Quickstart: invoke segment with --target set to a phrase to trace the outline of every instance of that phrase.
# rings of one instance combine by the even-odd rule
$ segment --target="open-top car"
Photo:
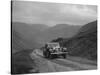
[[[49,43],[45,44],[45,46],[43,50],[43,55],[47,58],[52,58],[56,56],[60,56],[59,55],[64,57],[65,59],[66,57],[66,56],[68,52],[67,53],[67,48],[61,47],[60,47],[59,43]]]

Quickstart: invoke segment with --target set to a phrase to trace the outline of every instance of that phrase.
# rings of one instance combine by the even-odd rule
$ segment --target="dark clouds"
[[[13,1],[12,10],[12,17],[13,19],[11,20],[21,22],[31,23],[35,24],[33,23],[40,23],[45,24],[50,26],[55,25],[61,23],[65,23],[69,24],[80,25],[93,21],[97,19],[97,6],[87,5],[77,5],[73,4],[75,5],[70,4],[54,3],[39,2],[23,1]]]

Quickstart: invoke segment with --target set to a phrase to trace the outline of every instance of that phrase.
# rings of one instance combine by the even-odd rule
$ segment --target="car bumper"
[[[53,54],[67,54],[69,52],[53,52],[55,53],[50,53]]]

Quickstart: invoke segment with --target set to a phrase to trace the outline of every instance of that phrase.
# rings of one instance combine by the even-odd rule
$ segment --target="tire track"
[[[63,71],[77,71],[78,70],[79,71],[79,70],[91,70],[91,69],[96,69],[97,67],[92,65],[88,65],[88,64],[81,64],[81,63],[75,62],[68,59],[46,59],[43,57],[43,54],[42,51],[38,50],[38,49],[34,50],[33,54],[35,54],[35,56],[37,59],[36,60],[40,60],[40,61],[45,62],[44,67],[42,63],[37,63],[41,65],[39,68],[40,68],[40,72],[63,72]],[[39,61],[38,62],[39,62]],[[42,68],[41,67],[42,67]],[[46,68],[46,69],[45,69]],[[42,70],[41,70],[42,69]]]
[[[76,70],[88,70],[97,69],[97,66],[85,64],[83,64],[76,62],[66,59],[67,60],[62,59],[58,59],[56,60],[60,62],[56,62],[58,63],[66,66],[67,65],[74,68]]]
[[[57,59],[51,60],[53,59],[45,59],[47,60],[60,65],[66,67],[64,66],[72,68],[74,70],[85,70],[85,69],[76,65],[69,62],[65,62]],[[42,54],[42,51],[38,50],[34,50],[37,51],[35,53],[39,56],[43,58],[44,58]],[[61,59],[64,60],[65,60],[65,59]],[[38,53],[38,51],[39,51],[39,52]],[[68,60],[66,60],[66,61],[67,61]]]
[[[70,67],[66,67],[62,65],[60,65],[51,61],[44,58],[38,55],[33,52],[31,55],[30,55],[33,60],[37,60],[35,61],[38,65],[38,68],[40,73],[42,73],[46,72],[44,73],[49,72],[56,72],[69,71],[73,71],[74,69]]]

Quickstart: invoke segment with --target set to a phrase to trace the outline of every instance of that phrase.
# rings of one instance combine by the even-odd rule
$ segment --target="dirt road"
[[[74,71],[79,70],[77,71],[82,70],[92,70],[97,69],[97,65],[92,63],[95,63],[92,61],[88,61],[90,60],[86,61],[86,60],[83,62],[77,61],[76,62],[74,58],[74,60],[70,58],[66,59],[68,58],[64,59],[63,58],[51,59],[47,59],[43,57],[43,54],[41,50],[37,49],[33,51],[30,55],[33,60],[35,60],[35,62],[37,65],[37,69],[38,69],[40,73],[53,72],[59,72],[70,71]],[[32,71],[34,71],[33,69]]]

